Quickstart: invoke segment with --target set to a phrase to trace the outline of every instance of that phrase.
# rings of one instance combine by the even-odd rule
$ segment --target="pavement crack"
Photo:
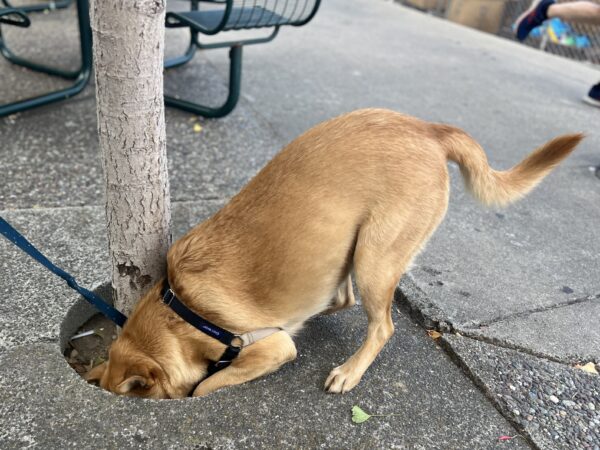
[[[457,335],[482,342],[493,346],[516,351],[531,356],[571,367],[573,362],[565,358],[560,358],[530,349],[517,344],[505,341],[498,338],[477,334],[468,330],[463,330],[461,331],[454,331]]]
[[[506,315],[486,321],[479,322],[462,328],[462,326],[460,331],[465,331],[471,329],[477,329],[490,326],[490,325],[530,315],[536,313],[550,311],[583,303],[600,299],[600,294],[596,294],[570,300],[563,303],[539,307]]]
[[[517,351],[535,357],[567,365],[571,365],[573,361],[566,358],[560,358],[540,352],[506,341],[481,334],[481,329],[490,325],[540,312],[549,311],[600,299],[600,294],[590,295],[570,300],[564,303],[536,308],[500,317],[484,322],[476,322],[465,325],[456,324],[447,316],[443,310],[436,305],[409,279],[403,279],[396,289],[395,298],[398,308],[422,328],[429,330],[435,330],[442,333],[456,334],[487,343],[499,347]]]
[[[518,422],[510,411],[499,400],[496,394],[489,388],[485,382],[454,349],[449,341],[440,338],[440,346],[446,354],[463,372],[484,395],[487,399],[502,416],[515,428],[530,447],[537,450],[541,450],[527,429],[522,424]]]

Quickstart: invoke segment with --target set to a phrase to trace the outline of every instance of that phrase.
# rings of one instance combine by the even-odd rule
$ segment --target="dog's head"
[[[111,345],[108,361],[92,369],[85,377],[88,382],[97,384],[104,389],[120,395],[150,398],[182,398],[187,396],[193,388],[206,375],[209,362],[219,357],[223,350],[223,345],[214,339],[205,335],[186,323],[161,302],[160,291],[162,283],[158,283],[140,301],[131,315],[117,340]]]
[[[121,395],[152,398],[171,398],[174,393],[170,387],[167,376],[162,368],[154,359],[140,351],[129,339],[119,338],[111,347],[109,354],[109,360],[94,368],[86,376],[86,380],[91,383],[95,383],[104,389]]]

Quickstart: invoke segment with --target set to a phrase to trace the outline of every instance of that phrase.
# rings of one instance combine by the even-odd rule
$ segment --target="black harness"
[[[191,310],[183,303],[179,300],[169,285],[168,280],[165,280],[161,293],[163,303],[168,306],[185,321],[207,335],[216,339],[227,346],[226,349],[218,361],[210,363],[206,378],[223,369],[229,366],[232,362],[239,354],[243,346],[243,342],[241,336],[234,334],[215,325],[200,316]],[[235,345],[233,341],[238,341],[240,345]]]

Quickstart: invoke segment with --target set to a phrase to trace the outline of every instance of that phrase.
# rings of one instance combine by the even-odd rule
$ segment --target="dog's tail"
[[[529,192],[565,158],[569,155],[583,138],[584,134],[573,134],[563,135],[551,140],[534,151],[518,164],[509,170],[505,171],[496,171],[489,166],[485,153],[481,147],[475,140],[462,130],[447,125],[435,124],[434,129],[437,139],[441,142],[447,153],[447,158],[455,162],[459,165],[467,187],[478,200],[487,205],[505,205],[521,198]]]

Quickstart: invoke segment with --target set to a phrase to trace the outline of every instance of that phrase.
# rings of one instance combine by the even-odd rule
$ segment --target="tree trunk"
[[[165,275],[167,250],[170,244],[170,206],[167,167],[163,91],[163,65],[165,0],[95,0],[91,8],[94,49],[98,127],[103,164],[106,193],[106,209],[115,306],[127,315],[144,292],[153,284]]]

